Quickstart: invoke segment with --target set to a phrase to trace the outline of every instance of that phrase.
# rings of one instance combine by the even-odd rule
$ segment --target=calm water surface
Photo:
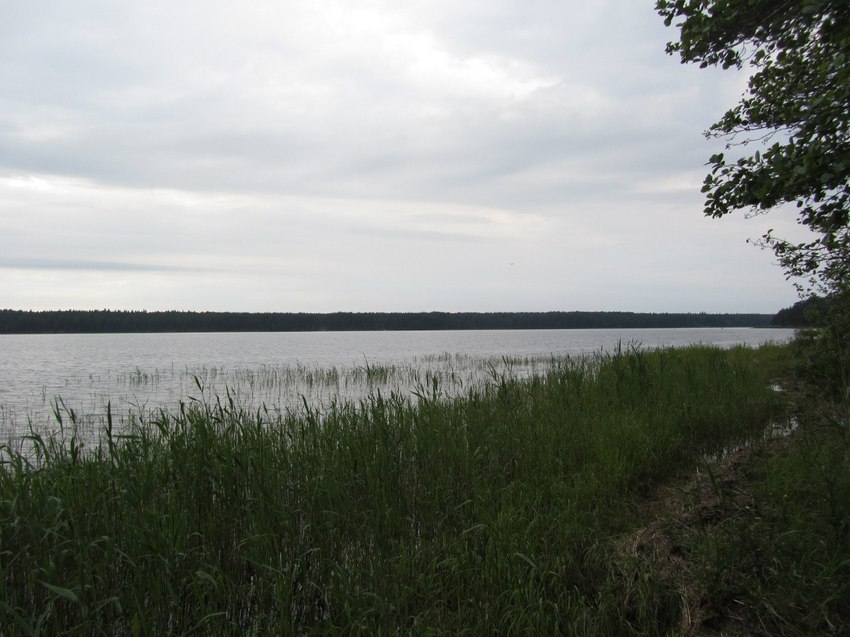
[[[284,410],[307,399],[315,404],[338,397],[356,398],[376,388],[409,391],[437,376],[444,385],[457,391],[486,380],[493,369],[521,375],[544,369],[555,358],[615,349],[619,343],[645,347],[680,346],[699,342],[724,347],[788,341],[794,330],[751,328],[703,329],[422,331],[389,332],[231,333],[27,335],[0,335],[0,439],[19,436],[31,420],[35,424],[50,422],[54,401],[59,397],[82,419],[101,419],[108,401],[116,413],[135,413],[140,409],[171,408],[183,400],[204,394],[223,394],[229,387],[244,405],[255,408],[261,404]]]

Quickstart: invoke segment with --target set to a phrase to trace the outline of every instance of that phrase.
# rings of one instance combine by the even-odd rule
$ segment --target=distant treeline
[[[829,298],[815,296],[802,300],[787,308],[780,310],[775,316],[772,322],[774,326],[787,327],[806,327],[823,325],[832,303]]]
[[[91,311],[36,311],[0,310],[0,333],[105,333],[162,332],[346,331],[409,330],[540,329],[631,328],[740,327],[770,326],[774,315],[764,314],[650,313],[614,312],[472,312],[354,313],[346,312],[324,313],[244,313],[167,311],[161,312],[101,310]]]

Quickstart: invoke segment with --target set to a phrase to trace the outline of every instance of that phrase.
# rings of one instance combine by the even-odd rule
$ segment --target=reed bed
[[[551,357],[505,356],[496,358],[447,353],[443,353],[389,362],[371,362],[365,358],[359,363],[324,367],[297,362],[288,364],[230,368],[212,365],[187,367],[139,368],[66,378],[61,386],[45,387],[27,397],[7,397],[8,404],[0,403],[0,439],[18,439],[28,432],[30,422],[43,423],[56,412],[57,401],[75,412],[78,436],[95,440],[104,424],[107,403],[117,419],[162,407],[175,412],[186,398],[230,394],[241,407],[252,410],[262,407],[277,412],[302,408],[305,401],[312,408],[320,408],[333,400],[357,400],[377,391],[387,394],[394,392],[410,394],[420,385],[431,385],[436,378],[444,393],[456,395],[489,382],[492,371],[519,378],[543,371],[554,363]]]
[[[177,409],[136,415],[119,426],[109,412],[98,444],[86,443],[77,430],[74,414],[58,409],[52,430],[32,428],[26,439],[3,447],[0,486],[0,629],[3,635],[495,634],[658,635],[672,632],[682,623],[676,590],[648,585],[616,594],[608,552],[612,539],[632,529],[640,518],[639,501],[657,485],[729,447],[761,438],[769,425],[785,418],[783,397],[769,387],[785,349],[767,345],[757,350],[698,347],[645,351],[632,348],[548,364],[546,370],[521,379],[494,365],[485,384],[448,391],[444,375],[420,375],[414,393],[375,390],[364,398],[276,411],[242,406],[231,392],[211,396],[199,380],[199,398],[182,402]],[[270,368],[244,381],[284,383]],[[343,379],[329,370],[316,381],[334,386]],[[364,366],[360,373],[382,380],[383,368]]]

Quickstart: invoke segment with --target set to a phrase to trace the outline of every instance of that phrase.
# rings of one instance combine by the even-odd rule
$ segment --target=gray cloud
[[[168,272],[181,273],[199,271],[195,268],[163,264],[151,264],[124,262],[113,262],[60,259],[42,259],[4,258],[0,257],[0,269],[49,270],[72,270],[127,272]]]
[[[0,252],[16,271],[0,284],[0,293],[11,305],[51,305],[51,299],[101,306],[164,308],[179,302],[215,309],[297,310],[376,309],[519,309],[774,310],[795,298],[768,256],[742,244],[764,230],[739,218],[710,223],[701,217],[700,174],[714,147],[700,133],[738,98],[743,79],[733,74],[685,68],[663,53],[667,32],[649,5],[623,0],[576,4],[549,0],[368,2],[317,0],[181,3],[80,0],[76,2],[13,3],[0,29]],[[524,266],[495,277],[506,257]],[[739,291],[727,284],[743,271]],[[793,221],[779,221],[788,232],[796,232]]]

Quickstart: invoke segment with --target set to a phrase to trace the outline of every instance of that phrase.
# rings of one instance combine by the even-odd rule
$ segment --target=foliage
[[[706,135],[728,139],[727,149],[758,145],[759,149],[733,160],[718,152],[709,159],[711,169],[704,182],[705,214],[716,218],[741,209],[758,214],[792,202],[797,208],[799,222],[815,234],[814,240],[794,243],[775,236],[771,229],[762,240],[772,248],[789,276],[807,278],[814,288],[826,293],[847,284],[850,267],[850,239],[848,217],[850,205],[850,4],[845,0],[657,0],[656,9],[669,27],[673,23],[680,31],[679,41],[667,44],[668,54],[679,54],[684,63],[749,69],[748,91],[737,104],[707,131]]]
[[[850,415],[850,292],[835,293],[812,309],[810,320],[815,324],[823,327],[802,330],[794,342],[796,352],[798,373],[806,381],[821,388],[827,395],[843,404],[845,409],[844,422]]]
[[[784,308],[777,312],[772,321],[772,325],[778,327],[806,327],[810,326],[821,325],[824,319],[823,310],[827,301],[823,297],[815,296],[798,301],[790,307]]]

